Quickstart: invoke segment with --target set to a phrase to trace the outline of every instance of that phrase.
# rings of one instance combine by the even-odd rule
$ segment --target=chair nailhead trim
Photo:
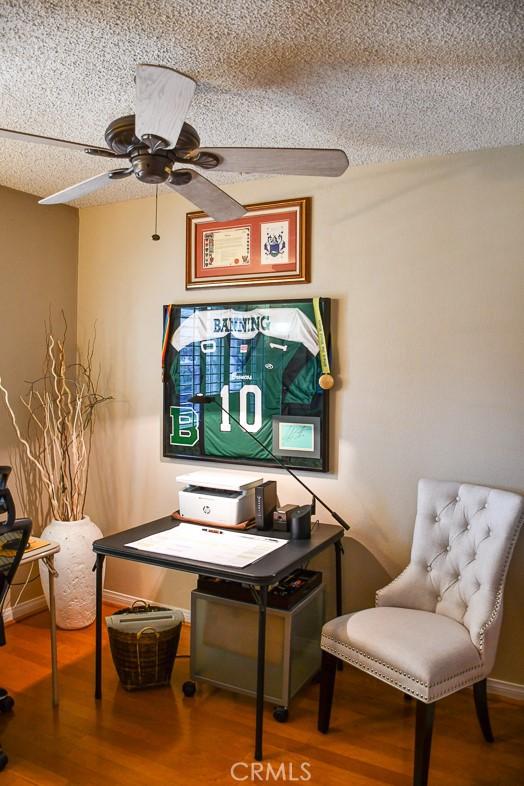
[[[357,655],[387,668],[401,676],[406,677],[427,690],[443,685],[472,672],[478,672],[482,673],[484,664],[481,663],[477,666],[471,667],[436,683],[430,684],[419,680],[409,673],[403,672],[395,667],[347,644],[326,634],[322,634],[321,648],[357,667],[401,689],[405,688],[402,683],[385,677],[382,673],[371,667],[362,665],[359,661],[337,651],[338,647],[352,651]],[[432,697],[432,701],[441,697],[451,692],[452,693],[472,683],[472,677],[468,677],[450,691],[446,689],[442,691],[437,695]],[[423,700],[428,700],[423,694],[414,690],[412,694]],[[326,644],[325,640],[331,641],[337,646]]]
[[[510,543],[506,552],[504,564],[501,571],[500,579],[493,609],[488,619],[479,630],[479,641],[478,648],[482,654],[485,642],[485,633],[495,621],[501,608],[503,598],[504,584],[506,574],[514,547],[518,537],[521,527],[524,522],[524,513],[521,518],[517,523]]]
[[[380,589],[376,591],[375,596],[375,605],[378,606],[381,604],[379,602],[382,591],[388,589],[393,585],[401,581],[402,577],[407,571],[411,563],[409,563],[403,571],[399,574],[385,587]]]

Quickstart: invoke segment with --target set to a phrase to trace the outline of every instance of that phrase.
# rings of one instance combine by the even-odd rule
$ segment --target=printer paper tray
[[[192,519],[182,516],[178,510],[171,514],[172,519],[186,523],[193,523],[202,526],[207,526],[235,530],[243,530],[251,528],[255,525],[255,519],[253,518],[246,521],[235,524],[214,523],[214,522],[207,520],[202,520]]]

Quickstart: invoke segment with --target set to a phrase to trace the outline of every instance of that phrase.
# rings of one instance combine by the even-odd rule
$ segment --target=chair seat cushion
[[[443,615],[425,611],[393,607],[377,607],[338,617],[323,626],[321,647],[344,661],[427,703],[431,702],[484,678],[484,666],[480,653],[473,644],[468,630],[459,622]]]

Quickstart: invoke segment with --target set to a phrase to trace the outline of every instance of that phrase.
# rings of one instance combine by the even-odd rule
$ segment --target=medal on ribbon
[[[320,308],[320,298],[313,298],[313,307],[318,337],[320,360],[322,373],[319,379],[319,386],[324,390],[328,390],[334,387],[334,379],[330,371],[330,366],[325,335]]]

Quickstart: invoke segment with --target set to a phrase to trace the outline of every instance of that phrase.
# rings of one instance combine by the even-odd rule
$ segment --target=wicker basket
[[[169,685],[179,641],[183,616],[181,612],[159,606],[153,606],[141,601],[135,601],[132,607],[122,609],[106,619],[112,656],[120,680],[125,690],[132,690]]]

